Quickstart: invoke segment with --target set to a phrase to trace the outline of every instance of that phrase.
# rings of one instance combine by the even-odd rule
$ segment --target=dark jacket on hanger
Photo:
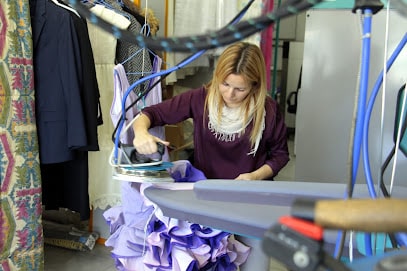
[[[33,58],[36,106],[36,120],[39,139],[42,188],[42,202],[46,209],[56,209],[63,207],[80,213],[81,220],[89,219],[90,215],[88,188],[89,171],[88,166],[88,150],[98,150],[96,127],[100,122],[98,110],[99,96],[93,59],[90,44],[87,44],[88,39],[86,27],[82,19],[69,10],[48,0],[30,0],[31,17],[34,53]]]
[[[98,141],[97,126],[103,124],[101,107],[99,97],[100,99],[100,95],[96,75],[95,64],[86,20],[71,13],[78,36],[81,56],[83,79],[80,86],[81,98],[83,107],[83,111],[85,119],[87,138],[87,146],[80,148],[80,150],[87,151],[98,151],[99,149]]]
[[[81,53],[81,40],[79,39],[72,12],[60,7],[49,1],[43,0],[30,0],[30,4],[32,20],[34,55],[34,70],[37,126],[39,138],[40,156],[41,163],[57,163],[72,160],[75,156],[75,151],[86,149],[93,145],[92,151],[97,149],[97,135],[89,133],[90,129],[84,108],[94,110],[97,105],[98,96],[88,100],[83,100],[84,84],[94,84],[96,75],[87,70],[84,70],[83,53]],[[93,132],[97,130],[92,127]]]

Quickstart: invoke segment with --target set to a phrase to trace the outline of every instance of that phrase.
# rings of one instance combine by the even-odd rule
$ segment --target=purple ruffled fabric
[[[110,236],[106,241],[105,245],[113,248],[111,252],[118,270],[125,271],[199,271],[233,271],[246,261],[249,254],[250,248],[238,241],[229,233],[192,223],[164,216],[159,208],[146,198],[143,194],[144,189],[152,184],[122,182],[122,205],[110,208],[103,214],[110,227]],[[206,179],[203,173],[195,168],[186,160],[175,161],[169,172],[176,182],[193,182]]]

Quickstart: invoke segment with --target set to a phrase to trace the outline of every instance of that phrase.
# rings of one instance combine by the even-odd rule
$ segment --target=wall
[[[296,179],[307,181],[344,182],[348,180],[349,171],[348,156],[355,99],[359,61],[361,38],[359,27],[359,18],[349,10],[312,10],[307,12],[303,68],[302,87],[300,93],[296,124]],[[370,124],[369,151],[373,177],[375,180],[383,160],[381,153],[385,157],[393,145],[393,133],[396,95],[398,90],[406,81],[405,64],[407,60],[407,53],[405,49],[392,67],[387,76],[385,104],[383,144],[380,136],[381,92],[377,97]],[[386,24],[385,9],[373,16],[371,56],[369,79],[369,90],[371,90],[379,74],[383,70],[384,54],[385,26]],[[389,56],[403,37],[407,20],[394,11],[390,11],[388,47]],[[396,183],[403,184],[407,171],[406,158],[400,154],[396,174]],[[359,169],[358,182],[364,182],[363,169],[361,163]],[[387,170],[385,180],[389,180],[391,170]]]
[[[287,99],[291,93],[297,91],[298,83],[300,77],[300,73],[303,60],[303,56],[304,44],[303,42],[290,42],[289,46],[288,67],[288,72],[287,70],[288,77],[286,90],[287,94]],[[296,114],[288,113],[286,107],[285,120],[287,127],[291,128],[295,128]],[[289,99],[293,105],[294,102],[294,97]]]

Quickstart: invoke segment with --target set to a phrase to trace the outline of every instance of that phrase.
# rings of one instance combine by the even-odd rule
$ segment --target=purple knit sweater
[[[289,160],[289,155],[287,143],[287,131],[282,114],[278,110],[276,102],[268,96],[265,104],[266,112],[265,128],[262,138],[255,156],[251,155],[247,155],[251,149],[249,137],[253,125],[251,122],[247,127],[244,135],[237,137],[235,141],[228,142],[220,141],[214,136],[208,128],[208,115],[203,122],[204,103],[206,95],[206,91],[203,87],[185,92],[161,103],[144,108],[142,113],[149,117],[152,127],[168,124],[175,124],[189,118],[193,118],[194,128],[194,166],[203,172],[208,179],[235,179],[239,174],[251,172],[266,164],[270,166],[274,172],[274,176],[286,165]]]

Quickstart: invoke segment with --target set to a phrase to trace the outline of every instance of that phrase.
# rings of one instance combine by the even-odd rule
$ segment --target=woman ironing
[[[133,143],[138,152],[142,154],[150,154],[156,152],[158,142],[168,146],[170,143],[152,135],[147,130],[152,127],[178,123],[189,118],[193,118],[194,130],[194,166],[203,172],[208,179],[263,180],[272,180],[289,160],[286,126],[283,117],[278,108],[277,102],[267,95],[265,62],[261,51],[258,46],[244,42],[238,42],[227,47],[219,57],[212,79],[208,84],[197,89],[190,90],[158,104],[144,108],[133,124],[135,135]],[[269,270],[269,260],[261,251],[260,240],[246,239],[239,238],[245,243],[252,246],[251,256],[240,270]]]

